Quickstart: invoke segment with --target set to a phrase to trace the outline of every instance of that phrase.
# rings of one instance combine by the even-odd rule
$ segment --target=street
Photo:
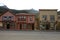
[[[60,40],[60,32],[54,32],[56,31],[52,32],[48,32],[38,31],[0,31],[0,40]]]

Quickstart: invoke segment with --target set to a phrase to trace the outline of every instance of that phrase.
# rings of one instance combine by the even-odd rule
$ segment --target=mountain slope
[[[8,10],[13,13],[35,13],[33,14],[38,13],[38,11],[33,9],[25,10],[21,10],[9,9],[5,4],[4,6],[0,6],[0,13],[3,13],[7,11]]]

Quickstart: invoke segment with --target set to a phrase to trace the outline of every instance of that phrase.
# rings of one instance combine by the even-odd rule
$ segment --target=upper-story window
[[[42,16],[43,20],[47,20],[47,15],[44,15]]]
[[[3,16],[2,20],[7,20],[7,16]]]
[[[50,15],[50,21],[55,21],[55,16],[54,15]]]
[[[12,16],[9,16],[9,18],[12,18]]]
[[[30,17],[30,21],[34,20],[33,19],[31,15]]]
[[[5,15],[4,18],[7,18]]]
[[[21,21],[26,21],[26,16],[19,16],[18,20]]]
[[[8,18],[9,20],[13,19],[13,16],[9,16]]]
[[[1,19],[5,20],[9,20],[13,19],[13,16],[3,16],[3,18]]]

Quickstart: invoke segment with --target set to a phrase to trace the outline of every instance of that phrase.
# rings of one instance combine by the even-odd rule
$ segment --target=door
[[[49,30],[50,26],[50,24],[46,24],[46,30]]]
[[[10,24],[7,24],[7,29],[10,29]]]
[[[22,30],[22,24],[20,24],[20,30]]]
[[[34,30],[34,24],[32,24],[32,30]]]

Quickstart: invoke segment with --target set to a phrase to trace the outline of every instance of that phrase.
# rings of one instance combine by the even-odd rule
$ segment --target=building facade
[[[40,30],[56,30],[56,26],[57,18],[57,9],[39,9],[39,20],[40,24],[39,27],[40,25]]]
[[[60,11],[58,11],[57,14],[57,25],[56,29],[59,30],[60,30]]]
[[[19,13],[13,14],[12,12],[8,11],[4,13],[2,13],[2,15],[0,17],[0,29],[9,30],[34,30],[35,17],[35,15],[34,14],[24,13]]]
[[[14,13],[10,11],[7,11],[5,12],[0,15],[0,29],[3,29],[3,30],[60,30],[60,12],[57,12],[57,9],[39,9],[39,12],[38,15],[36,14],[36,15],[34,13],[23,13],[21,12],[21,13]],[[36,15],[37,15],[37,16]]]

